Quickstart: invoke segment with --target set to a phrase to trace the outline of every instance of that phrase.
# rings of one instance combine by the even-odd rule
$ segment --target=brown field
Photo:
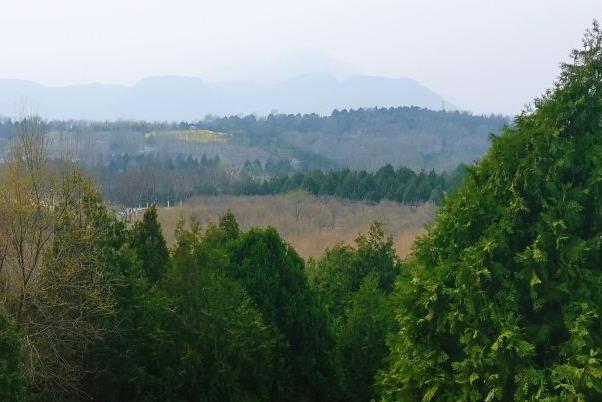
[[[370,224],[376,220],[382,223],[386,233],[392,236],[398,253],[402,257],[407,255],[416,236],[423,232],[424,225],[433,219],[436,208],[430,204],[415,207],[384,201],[375,205],[332,198],[319,198],[303,193],[292,193],[287,195],[269,196],[205,196],[192,199],[180,206],[159,208],[159,219],[168,242],[172,244],[174,240],[174,229],[179,218],[196,218],[199,223],[216,222],[221,215],[229,209],[234,213],[242,229],[258,226],[271,226],[277,229],[286,241],[293,245],[304,258],[320,256],[327,248],[339,243],[352,243],[359,233],[366,232]]]

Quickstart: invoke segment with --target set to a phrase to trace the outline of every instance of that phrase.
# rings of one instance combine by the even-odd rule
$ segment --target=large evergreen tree
[[[596,23],[593,29],[586,34],[583,49],[573,52],[572,63],[564,65],[554,89],[535,101],[534,108],[517,117],[513,126],[494,139],[492,149],[468,174],[463,187],[445,201],[436,222],[418,243],[398,286],[399,306],[398,316],[399,332],[391,344],[390,366],[380,377],[379,384],[383,400],[557,400],[602,400],[602,367],[600,361],[602,342],[602,160],[602,33]]]

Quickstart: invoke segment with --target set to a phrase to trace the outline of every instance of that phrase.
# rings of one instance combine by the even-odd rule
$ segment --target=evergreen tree
[[[273,228],[266,229],[253,229],[240,235],[230,246],[230,260],[226,271],[230,277],[240,282],[250,297],[260,310],[265,321],[277,335],[278,339],[273,395],[272,400],[283,400],[314,401],[329,400],[334,397],[334,375],[330,350],[332,345],[328,331],[325,313],[317,301],[308,284],[303,261],[291,246],[285,243]]]
[[[170,297],[179,324],[173,338],[175,348],[172,352],[177,356],[169,370],[165,370],[161,380],[173,390],[165,396],[174,400],[221,401],[248,401],[269,400],[272,391],[275,337],[256,306],[240,284],[225,275],[224,268],[228,261],[223,242],[216,242],[217,238],[225,236],[213,225],[203,235],[194,224],[191,232],[179,227],[177,242],[165,287]],[[232,215],[228,214],[230,224],[237,224]],[[165,378],[165,373],[172,379]]]
[[[379,223],[374,223],[367,234],[359,236],[356,240],[356,247],[344,246],[337,246],[327,251],[323,258],[308,267],[313,274],[312,283],[321,302],[328,311],[329,323],[335,339],[335,361],[341,385],[340,399],[347,401],[367,401],[374,397],[374,378],[387,353],[386,337],[394,328],[393,312],[389,295],[392,290],[394,280],[399,272],[399,262],[393,247],[392,239],[385,235]]]
[[[238,237],[240,231],[238,223],[230,209],[229,208],[224,215],[220,217],[219,224],[219,228],[227,240],[233,240]]]
[[[136,222],[133,228],[131,237],[132,239],[132,246],[138,254],[142,263],[142,268],[150,283],[156,283],[164,274],[169,256],[169,252],[158,221],[156,205],[152,205],[145,212],[141,221]]]
[[[392,290],[394,281],[399,272],[399,262],[395,252],[392,239],[386,236],[380,223],[374,222],[371,226],[367,234],[360,235],[356,240],[356,247],[339,245],[327,250],[323,257],[315,263],[315,267],[310,268],[313,273],[312,284],[331,316],[339,316],[347,308],[354,293],[358,291],[363,281],[369,274],[373,274],[378,283],[378,287],[388,293]]]
[[[394,329],[394,319],[391,299],[387,293],[380,288],[376,274],[372,273],[367,275],[356,292],[351,295],[348,306],[342,314],[334,319],[332,323],[336,338],[335,351],[335,362],[340,376],[341,388],[339,400],[363,402],[373,400],[375,395],[374,388],[375,376],[378,370],[383,367],[383,361],[388,351],[386,344],[387,337]]]
[[[203,234],[195,221],[186,229],[182,220],[176,230],[176,244],[168,264],[168,271],[154,286],[150,287],[137,253],[130,249],[126,241],[117,247],[119,258],[115,260],[116,278],[115,288],[118,304],[115,320],[116,330],[94,350],[94,361],[101,369],[91,378],[87,392],[98,400],[114,401],[129,400],[162,401],[245,401],[269,399],[272,388],[275,337],[255,305],[237,282],[225,276],[224,267],[228,262],[223,233],[213,225]]]
[[[463,186],[445,201],[436,222],[418,243],[398,285],[399,304],[397,314],[399,331],[391,345],[390,365],[379,380],[381,398],[386,401],[409,400],[473,401],[514,400],[602,400],[602,368],[600,357],[602,350],[602,207],[602,33],[595,23],[593,29],[586,34],[582,50],[574,51],[572,63],[564,65],[556,87],[535,101],[535,108],[516,117],[515,127],[505,129],[501,137],[494,137],[491,150],[467,175]]]

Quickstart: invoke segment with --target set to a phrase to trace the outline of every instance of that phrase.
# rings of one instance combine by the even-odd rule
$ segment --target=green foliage
[[[600,317],[602,302],[602,186],[602,33],[596,23],[585,39],[584,49],[573,53],[573,63],[565,65],[554,89],[535,101],[535,108],[517,117],[515,127],[506,129],[500,137],[494,137],[492,149],[467,175],[464,185],[445,201],[436,222],[417,244],[407,269],[397,286],[399,332],[391,343],[390,363],[379,379],[380,396],[384,401],[410,400],[473,401],[514,400],[600,400],[602,396],[602,367],[599,356],[602,350],[602,330]]]
[[[374,173],[363,171],[352,171],[348,169],[337,171],[323,172],[319,170],[303,173],[298,173],[288,176],[275,177],[259,185],[246,187],[244,192],[254,194],[268,194],[283,193],[301,189],[316,195],[328,195],[342,198],[378,202],[384,199],[411,204],[422,203],[429,201],[439,203],[445,194],[458,186],[462,178],[465,166],[461,164],[449,174],[445,172],[438,174],[433,171],[427,173],[423,171],[416,173],[410,169],[401,167],[395,171],[391,165],[385,165]]]
[[[22,342],[22,337],[19,333],[14,322],[8,315],[4,309],[0,305],[0,400],[7,401],[19,401],[25,399],[26,382],[24,372],[24,352]]]
[[[304,269],[304,263],[292,247],[285,243],[273,228],[266,229],[253,229],[240,235],[230,246],[230,261],[227,267],[228,276],[239,282],[259,309],[265,321],[272,329],[277,337],[278,359],[275,366],[276,370],[273,399],[278,400],[286,399],[319,401],[333,399],[334,383],[332,361],[330,352],[331,346],[325,313],[319,304],[309,286]]]
[[[142,269],[150,283],[156,283],[162,276],[166,270],[169,254],[165,240],[162,234],[160,225],[157,218],[157,210],[155,205],[151,205],[145,212],[141,221],[136,222],[131,232],[131,239],[132,247],[137,253],[142,263]]]
[[[170,258],[168,271],[155,286],[149,288],[147,279],[136,253],[124,243],[120,252],[123,266],[128,268],[120,273],[120,280],[116,285],[119,292],[118,331],[98,349],[98,356],[105,368],[91,382],[91,393],[103,400],[133,400],[166,401],[194,400],[205,401],[256,401],[269,399],[272,390],[275,338],[256,307],[239,284],[225,276],[224,268],[229,258],[223,247],[223,233],[214,225],[203,234],[195,222],[186,230],[182,221],[177,230],[177,243]],[[122,359],[125,352],[129,358]]]
[[[219,228],[225,237],[226,240],[233,240],[237,238],[240,232],[239,225],[230,209],[220,218],[219,223]]]
[[[374,398],[374,378],[378,369],[382,368],[384,358],[387,354],[386,338],[393,331],[394,325],[393,311],[390,298],[379,286],[379,282],[375,275],[371,273],[366,276],[357,292],[352,295],[349,306],[340,317],[333,322],[336,335],[336,365],[341,375],[341,399],[347,401],[368,401]]]
[[[335,360],[341,384],[341,400],[356,401],[367,401],[374,397],[373,383],[375,375],[388,351],[385,342],[387,336],[394,328],[393,314],[389,294],[392,290],[394,281],[399,272],[399,262],[394,250],[391,238],[386,237],[379,223],[373,223],[367,235],[360,235],[356,240],[356,248],[348,246],[337,246],[327,251],[324,257],[310,265],[312,276],[312,283],[323,305],[327,308],[331,330],[335,337]]]
[[[257,308],[239,284],[225,276],[224,268],[228,260],[227,254],[213,242],[212,236],[216,234],[216,228],[209,229],[201,238],[193,231],[186,231],[181,228],[165,288],[171,296],[180,327],[175,340],[176,350],[180,357],[173,369],[175,373],[185,367],[185,372],[180,372],[173,380],[178,386],[178,394],[182,399],[212,401],[266,400],[270,396],[273,370],[275,338]]]
[[[172,331],[177,330],[176,321],[171,313],[169,301],[158,289],[149,286],[136,253],[123,242],[117,252],[115,266],[116,270],[114,283],[117,299],[116,314],[113,320],[113,331],[96,345],[92,353],[95,368],[90,378],[87,392],[99,399],[108,401],[131,400],[157,400],[172,388],[165,388],[168,377],[163,380],[164,368],[169,366],[175,357],[173,353],[174,345]]]
[[[314,266],[309,268],[313,272],[312,283],[318,293],[321,301],[328,310],[330,315],[338,316],[349,306],[350,300],[359,289],[367,275],[372,274],[378,282],[378,287],[388,293],[392,290],[395,279],[399,273],[399,260],[395,253],[391,237],[386,237],[380,223],[375,222],[371,226],[367,235],[360,235],[356,240],[356,248],[343,245],[336,246],[326,251],[325,255]]]

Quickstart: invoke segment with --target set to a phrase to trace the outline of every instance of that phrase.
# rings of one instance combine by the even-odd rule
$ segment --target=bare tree
[[[67,160],[49,160],[48,140],[44,132],[44,122],[35,116],[19,121],[17,134],[6,162],[0,169],[0,279],[3,294],[0,300],[13,316],[20,330],[25,336],[28,355],[26,370],[31,386],[42,389],[66,389],[77,391],[78,381],[82,373],[82,356],[85,349],[102,331],[97,324],[99,316],[107,313],[111,307],[110,294],[94,236],[100,235],[85,217],[85,200],[93,190],[89,181]]]
[[[0,173],[0,236],[2,255],[2,274],[6,284],[5,288],[8,293],[5,297],[14,304],[12,309],[18,324],[24,306],[30,294],[29,287],[39,269],[44,252],[52,236],[55,223],[62,213],[57,203],[62,187],[61,183],[62,177],[56,170],[47,166],[47,142],[43,132],[43,122],[37,117],[22,119],[17,126],[17,136],[12,145],[11,152]]]

